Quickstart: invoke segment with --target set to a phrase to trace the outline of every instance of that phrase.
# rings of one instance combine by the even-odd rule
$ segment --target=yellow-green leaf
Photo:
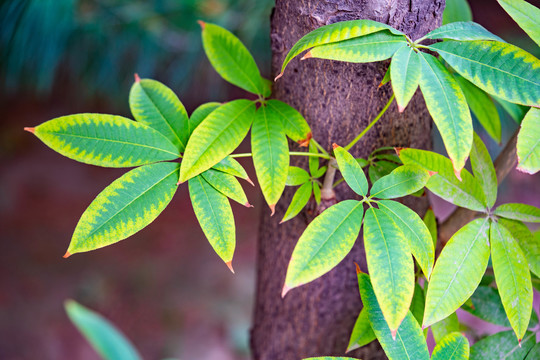
[[[486,337],[475,343],[470,350],[470,360],[523,360],[527,355],[530,349],[535,345],[536,339],[536,333],[528,330],[520,345],[517,341],[513,332],[511,331],[502,331]]]
[[[301,168],[294,166],[289,166],[288,171],[288,173],[286,183],[287,186],[296,186],[301,185],[309,181],[310,177],[309,173],[305,170]]]
[[[519,203],[508,203],[500,205],[495,209],[494,214],[501,217],[527,222],[540,222],[540,208],[531,205]]]
[[[471,165],[475,177],[481,186],[485,196],[486,201],[485,205],[490,209],[494,206],[497,196],[497,179],[495,169],[488,151],[484,144],[478,135],[475,132],[474,137],[473,146],[471,152]]]
[[[135,168],[117,179],[101,192],[82,215],[77,225],[66,255],[94,250],[117,242],[131,236],[151,223],[167,206],[177,189],[179,163],[164,162]]]
[[[518,164],[517,169],[530,174],[534,174],[540,170],[540,109],[536,108],[531,108],[524,117],[522,122],[517,141],[517,148]]]
[[[363,307],[356,321],[354,326],[349,340],[349,344],[346,352],[348,352],[366,345],[377,339],[371,327],[369,320],[367,311],[365,307]]]
[[[287,140],[283,130],[283,126],[276,112],[265,106],[261,106],[257,111],[251,133],[251,145],[253,157],[253,161],[258,181],[266,201],[270,207],[273,215],[275,205],[281,196],[285,187],[288,173],[289,163],[289,152]]]
[[[297,190],[294,195],[288,208],[283,218],[280,223],[285,222],[295,217],[305,206],[308,202],[311,196],[312,188],[312,182],[307,182],[300,186]]]
[[[305,118],[295,109],[289,105],[281,101],[273,99],[271,99],[266,102],[268,108],[270,108],[278,115],[282,122],[284,131],[289,138],[303,146],[307,146],[311,138],[311,130]]]
[[[342,175],[346,182],[350,187],[353,191],[362,196],[366,196],[368,191],[368,183],[366,178],[364,172],[361,167],[351,154],[346,150],[339,146],[334,147],[334,152],[339,169]]]
[[[501,218],[498,221],[500,225],[506,228],[513,236],[518,243],[524,254],[527,259],[530,269],[535,275],[540,276],[540,232],[538,231],[532,234],[528,227],[520,221]]]
[[[431,55],[426,53],[420,53],[422,68],[422,75],[419,82],[427,107],[442,137],[445,147],[453,165],[455,173],[459,177],[471,150],[473,134],[472,120],[464,94],[454,78],[441,62]]]
[[[228,197],[242,205],[248,207],[252,207],[249,203],[242,187],[236,178],[232,175],[213,169],[208,169],[200,175],[213,187],[224,195]]]
[[[439,342],[437,344],[433,351],[431,359],[434,360],[468,360],[469,358],[470,347],[467,338],[458,332],[454,332],[446,336]]]
[[[423,221],[428,229],[431,235],[433,242],[433,247],[436,248],[438,237],[437,224],[437,220],[435,216],[434,212],[431,207],[426,211]]]
[[[149,126],[119,116],[99,114],[76,114],[53,119],[33,128],[25,128],[25,130],[32,132],[50,148],[71,159],[89,164],[108,167],[131,167],[160,161],[177,159],[180,155],[179,150],[163,135]]]
[[[241,142],[247,134],[255,115],[255,106],[253,102],[246,100],[235,100],[221,106],[207,116],[205,120],[196,128],[189,139],[185,152],[180,173],[180,181],[183,182],[193,177],[214,166],[233,151]]]
[[[431,325],[431,331],[433,335],[434,339],[437,344],[442,341],[442,339],[450,333],[459,331],[459,320],[456,311],[447,317]]]
[[[201,105],[194,110],[190,117],[188,121],[189,127],[189,134],[191,135],[197,126],[213,111],[223,104],[215,102],[210,102]]]
[[[490,41],[497,41],[504,42],[504,40],[490,32],[479,24],[468,21],[461,22],[453,22],[442,26],[432,31],[422,38],[416,41],[416,44],[424,39],[447,39],[469,41],[479,40]]]
[[[374,183],[370,191],[371,197],[386,199],[402,197],[413,193],[423,188],[426,184],[430,177],[428,171],[417,165],[404,165],[399,167],[398,167],[389,174],[381,178]]]
[[[520,247],[511,234],[504,226],[500,226],[497,222],[492,222],[490,226],[491,256],[493,268],[497,285],[502,302],[511,325],[520,341],[526,332],[530,320],[533,298],[533,293],[530,274],[527,261]]]
[[[363,234],[367,263],[376,296],[387,323],[391,330],[395,333],[409,309],[413,294],[415,281],[414,276],[414,267],[409,242],[391,217],[381,210],[369,207],[365,213]]]
[[[537,7],[523,0],[498,0],[499,3],[504,9],[516,22],[529,36],[534,41],[540,46],[540,9]]]
[[[414,94],[418,86],[421,73],[421,65],[419,55],[408,45],[397,50],[392,59],[390,70],[392,84],[392,88],[396,97],[396,101],[398,105],[399,110],[403,111]]]
[[[229,156],[225,157],[225,158],[211,168],[234,176],[244,179],[253,185],[252,181],[250,179],[245,170],[239,162],[233,158]]]
[[[426,299],[426,306],[423,323],[423,327],[427,327],[445,318],[454,312],[472,295],[479,284],[486,269],[490,254],[488,232],[489,234],[489,223],[487,218],[473,220],[455,233],[443,249],[435,265],[429,284]]]
[[[131,89],[129,96],[129,102],[132,114],[136,120],[153,128],[165,136],[178,148],[180,152],[184,152],[189,136],[188,116],[184,106],[173,91],[158,81],[147,79],[137,79]]]

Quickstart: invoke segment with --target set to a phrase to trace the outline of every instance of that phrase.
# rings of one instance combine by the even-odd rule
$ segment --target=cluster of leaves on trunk
[[[69,158],[89,164],[110,167],[135,167],[100,193],[81,217],[65,256],[92,250],[126,239],[149,224],[165,209],[179,186],[187,181],[193,210],[210,244],[230,269],[235,247],[235,223],[229,199],[251,207],[237,177],[253,184],[235,157],[252,157],[260,189],[272,213],[286,186],[299,186],[281,222],[294,218],[313,197],[320,204],[322,193],[337,185],[329,169],[339,169],[346,184],[359,196],[330,206],[308,225],[292,253],[281,296],[294,288],[313,281],[334,268],[351,250],[362,228],[369,276],[357,268],[360,292],[364,307],[351,333],[349,351],[377,339],[390,359],[430,359],[425,337],[430,326],[437,343],[431,359],[469,359],[499,358],[503,356],[524,359],[534,346],[538,316],[532,309],[533,280],[537,287],[540,275],[540,234],[532,234],[523,222],[540,222],[540,209],[530,205],[513,203],[496,206],[497,179],[492,160],[482,140],[473,131],[471,110],[490,136],[500,142],[501,127],[492,98],[514,114],[522,111],[524,115],[517,143],[518,169],[532,174],[540,170],[540,60],[470,21],[447,23],[415,41],[390,26],[370,20],[355,20],[326,25],[304,36],[292,47],[283,64],[280,78],[288,63],[307,49],[303,59],[318,58],[360,63],[392,59],[382,84],[390,82],[394,93],[378,116],[350,144],[327,151],[313,139],[309,125],[298,111],[281,101],[271,99],[271,82],[262,77],[252,55],[234,35],[219,26],[201,22],[203,46],[212,66],[227,81],[257,96],[255,100],[239,99],[223,104],[210,102],[202,105],[189,116],[174,92],[159,82],[136,77],[129,99],[134,121],[120,116],[97,114],[79,114],[56,118],[34,128],[28,128],[48,146]],[[377,149],[366,159],[355,159],[348,151],[383,115],[395,98],[399,111],[403,111],[419,87],[443,140],[449,157],[428,151],[408,148],[389,153],[387,148]],[[423,219],[396,199],[409,195],[421,195],[425,189],[453,204],[477,212],[476,218],[458,230],[444,247],[436,262],[437,226],[432,211]],[[489,322],[512,328],[517,339],[508,331],[484,338],[469,349],[469,342],[460,332],[456,311],[461,308]],[[539,22],[523,16],[526,11],[539,12],[521,1],[499,1],[537,43]],[[92,334],[96,326],[80,326],[89,315],[71,302],[67,310],[84,333]],[[309,156],[309,171],[289,165],[290,155]],[[251,130],[251,154],[232,154]],[[305,152],[290,152],[287,137],[309,150]],[[442,39],[432,45],[421,45],[427,40]],[[471,172],[464,168],[470,155]],[[321,168],[319,158],[330,160]],[[371,187],[363,168],[368,168]],[[438,58],[423,50],[438,54]]]

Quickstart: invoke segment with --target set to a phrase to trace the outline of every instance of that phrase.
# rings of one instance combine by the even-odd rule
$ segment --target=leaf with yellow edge
[[[132,167],[167,160],[174,160],[180,156],[178,148],[174,145],[162,134],[148,126],[120,116],[87,113],[64,116],[50,120],[34,128],[24,128],[33,133],[48,146],[52,149],[71,159],[89,164],[107,167]]]
[[[243,179],[247,181],[252,185],[254,185],[253,183],[247,174],[245,170],[239,162],[233,158],[229,156],[227,156],[218,163],[211,168],[217,170]]]
[[[247,207],[251,207],[245,194],[243,189],[237,179],[232,175],[213,169],[209,169],[201,174],[201,175],[207,182],[224,195],[230,198],[238,203]]]
[[[523,0],[498,0],[499,3],[504,9],[516,22],[529,36],[540,47],[540,9],[537,7]]]
[[[134,234],[148,225],[163,211],[172,198],[177,188],[178,173],[179,163],[164,162],[135,168],[117,179],[101,192],[82,215],[77,225],[67,252],[66,257],[71,254],[89,251],[113,244]]]
[[[334,152],[339,169],[342,175],[346,182],[350,187],[353,191],[362,196],[366,196],[368,191],[368,183],[363,170],[359,164],[349,152],[340,146],[334,145]]]
[[[447,335],[439,342],[437,344],[433,351],[431,360],[468,360],[469,358],[470,347],[467,338],[458,332],[454,332]]]
[[[399,48],[392,58],[390,72],[392,84],[392,88],[396,97],[396,101],[400,112],[404,110],[410,100],[418,88],[419,81],[421,74],[421,65],[419,55],[409,46]]]
[[[271,108],[280,118],[283,124],[283,128],[287,136],[302,146],[306,146],[309,144],[311,137],[311,130],[305,118],[295,109],[291,106],[281,101],[275,99],[271,99],[266,102],[268,108]]]
[[[215,102],[210,102],[201,105],[194,110],[190,117],[188,121],[189,127],[189,134],[191,135],[197,126],[213,111],[223,104]]]
[[[280,223],[285,222],[295,217],[305,206],[308,202],[311,196],[312,190],[312,182],[307,182],[300,186],[297,190],[294,195],[288,208],[283,218]]]
[[[366,345],[377,339],[371,327],[369,320],[367,311],[364,306],[359,314],[354,326],[349,340],[349,344],[347,348],[347,352],[351,351]]]
[[[520,221],[502,218],[498,219],[499,224],[507,229],[518,243],[528,261],[529,267],[532,273],[540,277],[540,231],[537,231],[533,234],[525,224]]]
[[[536,108],[531,108],[527,113],[523,119],[517,140],[517,148],[518,164],[517,169],[530,174],[534,174],[540,170],[540,109]]]
[[[509,219],[517,220],[527,222],[540,222],[540,208],[531,205],[520,203],[506,203],[498,206],[493,213],[498,216],[503,217]]]
[[[488,208],[492,208],[494,206],[497,196],[497,186],[498,186],[495,168],[494,168],[492,160],[486,147],[480,138],[475,132],[474,137],[473,146],[471,152],[471,166],[475,177],[481,186],[485,196],[486,201],[485,203]]]
[[[372,186],[370,193],[372,197],[383,199],[388,199],[402,197],[413,193],[423,188],[426,184],[430,177],[428,171],[417,165],[404,165],[398,167],[389,174],[378,179]]]

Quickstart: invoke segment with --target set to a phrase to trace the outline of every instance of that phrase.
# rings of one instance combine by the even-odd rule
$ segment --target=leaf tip
[[[523,339],[518,339],[518,345],[521,349],[522,345],[521,344],[522,340]]]
[[[301,147],[308,147],[311,139],[312,139],[312,132],[309,132],[306,137],[305,139],[298,140],[298,142]]]
[[[138,74],[136,73],[134,73],[134,77],[135,83],[140,83],[141,80]]]
[[[400,154],[400,152],[405,149],[407,148],[399,147],[394,147],[394,150],[399,158]]]
[[[356,274],[358,275],[363,273],[358,264],[359,263],[354,262],[356,270]]]
[[[283,71],[281,72],[274,78],[274,82],[275,82],[283,76]]]
[[[30,133],[34,134],[35,132],[35,128],[33,127],[24,127],[24,131],[30,132]]]
[[[428,169],[428,173],[429,177],[431,177],[439,172],[433,171],[429,171]]]
[[[276,204],[270,204],[269,207],[271,210],[271,216],[273,216],[275,212],[275,208]]]
[[[232,266],[232,260],[231,260],[227,262],[226,263],[227,266],[234,275],[235,273],[235,272]]]
[[[396,339],[397,329],[391,329],[391,335],[393,340],[395,341]]]
[[[200,26],[202,30],[204,30],[206,25],[206,23],[205,22],[201,20],[197,20],[197,22]]]
[[[69,251],[65,251],[67,252],[63,255],[63,258],[67,258],[71,256],[72,255]]]
[[[252,205],[248,202],[247,201],[244,205],[245,207],[250,208],[255,207]]]
[[[406,108],[398,104],[397,107],[398,105],[398,109],[399,113],[402,113],[405,109]]]
[[[340,146],[335,143],[333,143],[332,146],[333,150],[334,150]]]
[[[356,344],[352,344],[346,349],[345,353],[349,353],[349,352],[359,348],[360,347]]]
[[[453,167],[454,169],[454,173],[458,180],[462,182],[461,173],[463,167],[457,167],[454,161],[452,160]]]
[[[175,184],[178,186],[182,184],[183,183],[185,182],[181,180],[177,180],[179,181]]]
[[[285,284],[283,287],[281,295],[282,298],[284,298],[287,293],[291,290],[291,288]]]
[[[253,186],[255,186],[254,182],[248,177],[246,177],[245,180]]]
[[[311,51],[309,51],[299,60],[303,60],[307,59],[312,58],[312,56]]]

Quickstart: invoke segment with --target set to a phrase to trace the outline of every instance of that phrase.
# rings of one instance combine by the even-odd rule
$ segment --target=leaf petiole
[[[303,156],[314,157],[318,157],[326,159],[330,159],[332,158],[330,155],[326,154],[315,153],[305,152],[289,152],[289,155],[294,156]],[[228,156],[235,158],[240,158],[251,157],[253,153],[240,153],[236,154],[232,154]]]

